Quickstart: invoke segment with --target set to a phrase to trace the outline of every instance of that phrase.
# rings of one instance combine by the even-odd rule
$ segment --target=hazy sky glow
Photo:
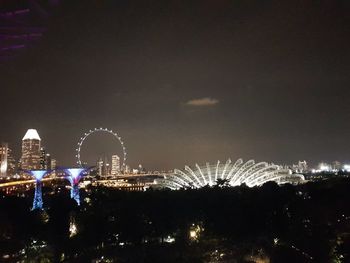
[[[349,159],[350,109],[349,99],[350,75],[350,1],[263,1],[259,0],[149,1],[85,1],[62,1],[48,21],[46,33],[37,44],[9,61],[3,62],[0,67],[0,80],[2,108],[0,132],[0,140],[9,142],[15,152],[19,154],[21,140],[28,128],[36,128],[47,150],[63,165],[74,164],[76,144],[81,136],[91,128],[103,126],[118,132],[124,141],[128,152],[128,163],[134,166],[140,163],[151,169],[182,167],[186,164],[211,162],[242,157],[279,163],[291,163],[303,159],[313,162],[338,160],[345,161]],[[109,143],[102,135],[100,143],[95,137],[90,146]],[[94,159],[95,152],[91,148],[89,159]]]

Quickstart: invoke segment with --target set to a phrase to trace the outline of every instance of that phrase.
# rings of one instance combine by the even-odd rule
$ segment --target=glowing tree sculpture
[[[246,162],[240,159],[233,163],[229,158],[225,163],[221,163],[219,160],[216,164],[212,165],[208,163],[204,166],[200,166],[196,164],[194,169],[186,165],[184,170],[175,169],[173,173],[168,175],[163,179],[158,181],[160,185],[174,190],[182,188],[200,188],[206,186],[212,186],[217,184],[223,182],[228,186],[237,186],[243,184],[243,183],[250,187],[259,186],[269,181],[273,181],[279,184],[290,183],[299,183],[304,181],[304,176],[300,174],[292,174],[291,170],[282,167],[278,165],[270,164],[266,162],[261,162],[255,163],[254,159]]]
[[[32,170],[27,172],[36,179],[35,189],[35,192],[34,197],[32,210],[38,209],[42,209],[43,208],[42,191],[42,180],[45,175],[49,173],[49,171],[47,170]]]
[[[84,174],[88,169],[84,168],[68,168],[70,169],[65,169],[65,171],[68,176],[66,177],[69,181],[71,185],[71,198],[75,200],[79,206],[80,204],[79,186],[79,182],[81,178],[82,178]]]

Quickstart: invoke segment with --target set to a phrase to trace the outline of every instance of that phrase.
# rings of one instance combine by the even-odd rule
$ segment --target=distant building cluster
[[[0,149],[0,161],[1,159],[0,168],[0,178],[4,179],[17,178],[23,171],[32,170],[52,170],[56,169],[56,159],[51,158],[51,156],[42,145],[41,139],[36,129],[28,129],[24,136],[22,140],[21,152],[21,156],[18,162],[16,163],[15,159],[10,148],[9,149],[8,143],[2,143]]]
[[[57,160],[52,157],[43,144],[38,132],[36,129],[28,129],[23,138],[22,137],[21,152],[20,156],[16,162],[13,152],[8,143],[5,142],[0,144],[0,179],[4,179],[8,180],[13,179],[17,179],[28,176],[24,171],[35,170],[52,170],[51,175],[56,176]],[[91,170],[94,172],[89,175],[96,175],[102,178],[120,176],[127,174],[146,174],[146,171],[141,164],[136,169],[132,169],[128,164],[123,167],[122,159],[119,155],[113,154],[110,159],[106,156],[98,158],[95,169]]]
[[[104,158],[100,157],[97,162],[96,166],[97,168],[98,174],[100,177],[115,176],[119,175],[122,171],[121,172],[120,157],[117,155],[112,155],[111,161],[111,165],[109,162],[107,157],[105,156]]]
[[[130,166],[125,164],[125,147],[121,140],[122,146],[124,150],[124,156],[114,154],[109,157],[99,157],[94,168],[90,170],[89,175],[92,179],[96,180],[122,179],[126,176],[139,175],[156,175],[161,177],[166,175],[164,179],[158,181],[160,185],[174,189],[185,187],[197,188],[202,187],[207,185],[211,186],[222,183],[232,186],[243,184],[250,186],[260,185],[268,181],[274,181],[280,184],[285,183],[301,183],[304,179],[311,180],[331,174],[350,173],[350,164],[344,164],[338,161],[327,163],[323,162],[318,164],[316,168],[310,168],[306,160],[300,161],[295,164],[282,166],[264,162],[256,163],[252,160],[245,163],[240,158],[233,164],[230,159],[225,163],[207,164],[203,166],[198,166],[197,164],[193,167],[186,166],[184,170],[177,169],[167,172],[161,172],[157,171],[149,172],[140,164],[135,168],[130,168]],[[26,177],[26,171],[33,170],[50,170],[53,177],[65,174],[56,171],[57,166],[57,162],[46,149],[36,129],[28,129],[22,139],[21,154],[17,161],[9,144],[5,142],[0,144],[0,179],[5,180],[18,179],[22,177]],[[106,131],[113,134],[116,138],[121,139],[118,135],[110,130],[100,128],[92,131],[88,134],[85,134],[85,138],[94,131]],[[108,183],[108,185],[114,185],[114,183]],[[116,184],[120,187],[121,183]]]
[[[111,158],[111,162],[109,162],[109,160],[106,155],[104,158],[100,157],[97,162],[96,165],[97,175],[101,177],[112,177],[121,175],[126,174],[132,174],[136,175],[141,174],[146,174],[147,172],[145,168],[140,164],[139,164],[137,168],[135,168],[131,169],[129,165],[125,165],[124,171],[123,169],[122,171],[121,161],[120,157],[118,155],[114,154]]]
[[[300,161],[296,164],[290,165],[285,165],[284,168],[290,169],[295,173],[307,174],[328,173],[333,173],[344,172],[349,173],[350,171],[350,164],[344,163],[342,163],[338,161],[334,161],[330,163],[325,162],[321,162],[319,163],[314,167],[309,167],[308,163],[304,160],[305,161]]]
[[[311,170],[312,173],[336,173],[341,171],[346,172],[350,172],[350,164],[344,164],[338,161],[334,161],[331,163],[322,162],[318,164],[317,168]]]

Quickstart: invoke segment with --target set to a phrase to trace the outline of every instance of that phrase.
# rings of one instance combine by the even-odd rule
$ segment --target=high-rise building
[[[102,158],[99,158],[97,162],[97,168],[99,177],[100,176],[102,176],[103,172],[103,162]]]
[[[46,153],[45,160],[45,169],[49,170],[53,169],[51,167],[51,155],[48,153]]]
[[[7,176],[8,160],[8,144],[3,142],[0,148],[0,178],[3,178]]]
[[[112,160],[111,164],[112,164],[111,170],[111,174],[114,175],[116,175],[120,173],[120,157],[117,155],[112,155]]]
[[[40,152],[40,163],[41,169],[46,170],[50,170],[51,168],[51,157],[49,153],[47,153],[44,147],[41,147]]]
[[[97,171],[99,176],[107,176],[111,175],[111,167],[107,159],[107,157],[104,158],[104,160],[100,157],[97,162]]]
[[[5,177],[14,175],[16,171],[16,167],[14,158],[13,158],[11,149],[9,148],[7,143],[2,143],[0,147],[0,177]]]
[[[55,158],[54,160],[53,157],[50,161],[50,169],[52,170],[51,175],[51,176],[55,177],[57,175],[56,170],[55,172],[57,166],[57,162]]]
[[[46,149],[43,147],[41,147],[40,150],[40,167],[41,165],[40,169],[45,169],[46,162],[45,159],[46,153]]]
[[[22,140],[22,151],[21,164],[21,168],[24,170],[30,170],[41,169],[41,163],[40,165],[41,157],[41,151],[40,153],[41,145],[41,140],[37,131],[38,130],[32,129],[28,129],[28,130]]]
[[[51,161],[51,165],[50,165],[52,170],[55,170],[57,165],[57,163],[56,159],[53,159],[52,157]]]

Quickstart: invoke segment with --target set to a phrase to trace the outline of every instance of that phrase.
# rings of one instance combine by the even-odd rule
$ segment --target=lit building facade
[[[102,177],[105,177],[111,175],[111,167],[109,163],[108,162],[107,158],[105,156],[105,159],[99,158],[98,162],[97,163],[97,167],[98,175]]]
[[[22,140],[22,154],[20,164],[21,162],[21,168],[24,170],[36,170],[41,169],[41,139],[36,129],[29,129],[26,133]]]
[[[51,155],[48,153],[46,151],[44,147],[41,147],[40,152],[40,161],[41,169],[50,170],[51,168]]]
[[[14,175],[16,171],[16,167],[14,158],[13,158],[11,149],[9,148],[7,143],[2,143],[0,146],[0,178],[2,178]]]
[[[57,166],[57,162],[55,158],[54,160],[52,157],[51,162],[51,164],[50,165],[52,170],[55,170]]]
[[[117,155],[112,155],[111,168],[111,175],[116,175],[120,173],[120,157]]]
[[[7,176],[8,162],[8,145],[7,143],[3,143],[0,148],[0,177],[3,178]]]

